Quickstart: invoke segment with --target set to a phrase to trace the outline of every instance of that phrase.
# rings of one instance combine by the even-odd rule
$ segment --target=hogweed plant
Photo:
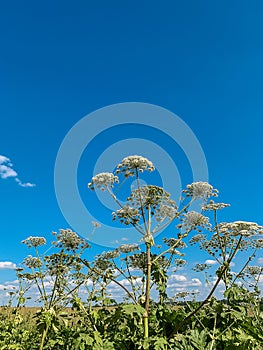
[[[180,251],[184,248],[186,238],[189,238],[191,232],[190,244],[197,244],[219,263],[219,267],[216,272],[217,278],[207,298],[195,309],[189,315],[185,316],[170,335],[174,335],[184,323],[194,315],[207,303],[214,293],[220,282],[224,283],[226,289],[234,283],[239,274],[234,277],[230,270],[231,264],[239,251],[255,246],[254,256],[260,245],[255,243],[255,238],[263,233],[263,227],[254,223],[239,221],[232,223],[217,223],[217,211],[226,208],[228,204],[214,202],[211,197],[218,197],[218,190],[206,182],[195,182],[187,186],[183,193],[184,197],[178,205],[171,198],[170,194],[161,187],[154,185],[141,185],[140,173],[154,171],[154,164],[146,158],[137,155],[124,158],[117,167],[115,173],[101,173],[94,176],[88,186],[92,191],[96,188],[108,192],[118,205],[119,209],[112,213],[113,220],[119,220],[120,224],[133,226],[135,230],[141,234],[145,248],[144,252],[133,254],[129,259],[130,265],[142,271],[141,279],[143,290],[138,300],[144,308],[144,335],[146,342],[149,336],[149,318],[151,295],[151,288],[155,285],[159,293],[159,303],[167,302],[166,285],[168,277],[167,273],[170,266],[179,262],[184,254]],[[152,254],[152,250],[155,246],[155,235],[170,225],[173,221],[177,221],[175,237],[164,240],[168,247],[157,254]],[[129,195],[124,206],[117,198],[118,186],[122,185],[121,177],[125,178],[134,177],[137,185]],[[201,203],[200,212],[189,210],[194,201]],[[128,278],[132,287],[132,299],[136,301],[132,275]],[[213,213],[213,225],[204,213],[209,211]],[[244,263],[241,273],[248,263]],[[127,269],[128,269],[128,257],[126,257]],[[115,269],[119,270],[115,263]],[[193,232],[198,233],[193,236]]]
[[[70,229],[63,229],[53,233],[54,241],[51,248],[46,249],[45,237],[31,236],[21,242],[29,248],[31,254],[24,259],[22,266],[17,268],[19,290],[10,292],[10,303],[5,315],[0,315],[0,349],[33,349],[80,350],[90,349],[101,350],[149,349],[160,350],[197,350],[234,349],[259,350],[263,348],[263,315],[260,295],[261,291],[263,267],[255,265],[255,259],[263,246],[263,227],[255,223],[243,221],[219,222],[218,214],[230,205],[215,201],[219,191],[206,182],[195,182],[186,186],[177,204],[165,189],[156,185],[143,185],[142,174],[155,171],[153,163],[145,157],[135,155],[124,158],[114,173],[104,172],[94,176],[88,186],[92,191],[96,188],[108,193],[119,207],[112,214],[112,219],[123,225],[131,227],[142,237],[136,244],[123,244],[116,248],[101,253],[92,259],[88,259],[92,251],[89,244]],[[201,301],[197,301],[196,292],[182,287],[173,296],[169,290],[170,277],[187,264],[187,245],[203,251],[207,258],[206,262],[195,264],[193,271],[204,276],[207,295]],[[30,323],[21,311],[31,297],[35,297],[40,306]],[[122,192],[127,195],[127,180],[132,180],[135,185],[123,203],[117,196]],[[163,239],[163,245],[157,245],[156,235],[169,227],[169,237]],[[217,300],[215,292],[220,288],[224,300]],[[16,301],[17,305],[10,316],[10,305]],[[121,298],[116,297],[115,289],[122,291]],[[94,230],[99,229],[100,224],[93,222]],[[192,210],[194,204],[199,210]]]

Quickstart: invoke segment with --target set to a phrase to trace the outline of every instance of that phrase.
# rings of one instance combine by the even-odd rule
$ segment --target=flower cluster
[[[261,238],[257,239],[254,239],[252,243],[254,248],[260,249],[263,248],[263,239]]]
[[[22,241],[22,243],[27,245],[28,248],[35,247],[35,248],[39,246],[47,244],[46,243],[46,239],[43,237],[33,236],[31,236]]]
[[[181,239],[171,238],[163,238],[164,243],[166,243],[169,247],[180,248],[185,248],[186,246],[186,245]]]
[[[207,269],[212,268],[210,267],[212,266],[205,263],[201,264],[197,263],[192,269],[193,271],[200,272],[207,270]]]
[[[251,275],[255,275],[258,276],[262,273],[263,269],[262,267],[256,266],[249,266],[246,268],[246,272]]]
[[[212,200],[211,199],[209,203],[202,206],[202,210],[205,211],[213,211],[223,209],[223,208],[228,207],[231,205],[229,204],[221,203],[217,203]]]
[[[182,267],[185,265],[186,265],[186,261],[184,259],[178,258],[177,260],[176,258],[174,262],[177,268]],[[175,272],[178,270],[176,269],[173,271]]]
[[[188,296],[189,296],[190,293],[188,292],[179,292],[175,294],[174,299],[184,299]]]
[[[96,259],[93,267],[100,272],[104,271],[104,272],[108,270],[108,269],[112,269],[113,265],[113,263],[109,261],[106,257],[106,256],[103,255],[102,257],[98,257],[97,260]],[[110,257],[109,259],[111,259]]]
[[[113,217],[113,220],[119,219],[121,223],[123,223],[126,225],[132,224],[133,225],[137,224],[140,220],[140,217],[138,209],[125,205],[124,207],[112,213]]]
[[[40,258],[37,257],[33,257],[30,255],[23,260],[23,264],[29,268],[40,268],[42,266],[42,262],[41,262]]]
[[[105,251],[100,254],[100,255],[96,257],[99,260],[106,260],[113,259],[119,256],[119,253],[117,249],[113,250],[110,250],[106,252]]]
[[[133,156],[129,156],[123,159],[122,161],[117,167],[116,173],[123,173],[125,177],[133,176],[138,172],[142,172],[146,170],[150,172],[154,170],[155,169],[153,163],[146,158],[141,156],[135,155]]]
[[[166,217],[169,221],[170,220],[174,218],[175,218],[178,213],[177,211],[177,207],[175,207],[167,205],[161,204],[159,208],[156,211],[155,216],[156,220],[160,222],[164,220]]]
[[[199,213],[194,211],[191,211],[183,215],[183,220],[182,224],[179,224],[178,227],[183,229],[187,232],[194,229],[198,228],[202,228],[206,229],[210,228],[211,224],[209,222],[209,218]]]
[[[57,241],[53,243],[56,247],[57,246],[61,248],[65,248],[67,250],[76,250],[81,247],[79,246],[84,244],[84,240],[80,238],[77,234],[70,229],[60,229],[59,233],[57,235]]]
[[[191,184],[187,185],[187,189],[183,191],[186,195],[187,197],[191,197],[195,199],[199,198],[206,199],[210,197],[217,197],[218,195],[218,190],[213,188],[213,186],[206,182],[194,182]]]
[[[137,269],[142,270],[140,271],[146,272],[146,254],[143,252],[139,253],[136,253],[129,256],[130,264],[131,267]],[[153,259],[153,256],[152,257]]]
[[[134,251],[139,250],[139,246],[136,244],[123,244],[117,249],[122,253],[129,253]]]
[[[132,204],[133,207],[140,208],[151,206],[151,209],[157,209],[155,208],[162,206],[160,205],[165,205],[173,208],[177,208],[174,201],[170,199],[170,194],[163,189],[164,188],[157,186],[149,185],[147,186],[143,186],[140,188],[133,190],[130,197],[128,199]]]
[[[119,182],[119,178],[112,173],[106,172],[102,172],[92,177],[92,181],[88,184],[88,188],[89,188],[92,190],[96,189],[95,188],[95,186],[103,191],[104,191],[109,188],[112,188],[114,184]]]
[[[261,226],[253,222],[241,221],[234,221],[236,222],[228,223],[222,223],[218,225],[217,229],[219,233],[226,235],[238,236],[241,235],[245,237],[247,237],[254,236],[259,234],[263,234],[263,226]]]
[[[74,266],[75,262],[74,260],[74,256],[65,253],[59,252],[61,253],[56,253],[49,255],[44,256],[44,261],[45,261],[48,272],[51,276],[58,275],[65,275],[69,273],[70,269]]]
[[[191,245],[196,244],[202,242],[204,242],[206,239],[206,235],[202,234],[198,234],[196,235],[195,235],[191,238],[189,242]]]

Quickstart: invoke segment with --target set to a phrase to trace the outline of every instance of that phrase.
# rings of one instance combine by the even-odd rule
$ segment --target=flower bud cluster
[[[186,246],[186,245],[181,239],[171,238],[163,238],[163,242],[166,244],[170,247],[175,246],[173,247],[180,248],[185,248]]]
[[[129,156],[123,159],[122,161],[117,167],[116,173],[123,173],[125,177],[135,176],[137,170],[137,172],[142,172],[146,170],[150,172],[154,170],[155,169],[152,162],[150,161],[146,158],[141,156],[135,155],[133,156]]]
[[[220,223],[217,228],[219,232],[225,235],[239,236],[240,235],[247,237],[254,236],[259,234],[263,234],[263,226],[261,226],[253,222],[241,221],[234,221],[236,222],[228,223]]]
[[[249,266],[246,268],[246,272],[251,275],[259,276],[262,272],[263,271],[263,267],[255,266]]]
[[[29,237],[22,241],[22,243],[27,245],[28,248],[35,247],[35,248],[39,246],[47,244],[46,243],[46,239],[43,237],[33,236],[29,236]]]
[[[263,239],[261,238],[257,239],[254,239],[252,243],[254,248],[260,249],[263,248]]]
[[[159,209],[161,205],[166,205],[166,209],[171,208],[177,208],[174,201],[170,198],[170,194],[167,192],[161,187],[152,185],[147,185],[149,186],[143,186],[140,188],[133,190],[130,197],[128,199],[134,207],[146,207],[151,206],[151,209],[155,209],[157,208]]]
[[[31,256],[30,254],[28,257],[27,257],[23,260],[23,264],[29,268],[40,268],[42,266],[42,262],[41,262],[40,258]]]
[[[70,229],[60,229],[59,233],[57,235],[57,241],[53,243],[54,245],[59,247],[64,248],[67,250],[76,250],[80,248],[80,245],[84,244],[84,240],[80,238],[77,234]]]
[[[196,244],[202,242],[204,242],[206,239],[206,235],[202,234],[198,234],[196,235],[195,235],[191,238],[189,242],[191,245]]]
[[[122,253],[126,253],[126,254],[134,251],[139,250],[139,246],[136,244],[122,244],[119,248],[118,246],[118,250]]]
[[[223,208],[228,207],[231,205],[229,204],[221,203],[217,203],[212,200],[211,199],[209,203],[202,206],[202,210],[205,211],[213,211],[223,209]]]
[[[207,270],[207,269],[211,268],[211,265],[209,265],[205,263],[199,264],[201,263],[197,263],[197,265],[196,263],[193,269],[192,267],[193,271],[200,272]]]
[[[88,188],[89,188],[92,190],[96,189],[95,188],[95,186],[103,191],[104,191],[108,188],[112,188],[114,185],[114,183],[118,183],[119,181],[118,177],[116,176],[112,173],[106,172],[102,172],[92,177],[92,181],[88,184]]]
[[[179,224],[178,227],[183,229],[186,231],[188,231],[198,228],[210,229],[211,225],[209,222],[209,218],[199,213],[194,211],[191,211],[183,215],[183,220],[182,224]]]
[[[112,213],[113,219],[114,220],[119,219],[121,223],[125,223],[123,224],[128,225],[130,224],[134,225],[140,221],[140,215],[138,209],[128,206],[130,205],[125,205],[124,207]]]
[[[164,220],[166,218],[170,220],[171,219],[175,218],[178,213],[177,211],[177,207],[175,207],[168,205],[161,204],[157,210],[156,211],[155,216],[156,220],[160,222]]]
[[[213,186],[206,182],[194,182],[191,184],[187,185],[187,189],[183,191],[186,195],[187,197],[191,197],[195,199],[198,198],[206,199],[210,197],[217,197],[218,195],[218,190],[213,188]]]
[[[120,255],[117,249],[113,250],[110,250],[106,252],[107,251],[102,252],[98,257],[97,255],[98,260],[108,260],[113,259],[119,256]]]

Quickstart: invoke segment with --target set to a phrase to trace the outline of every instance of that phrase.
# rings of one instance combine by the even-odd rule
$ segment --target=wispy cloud
[[[0,179],[14,178],[14,179],[18,184],[19,186],[24,187],[35,187],[35,184],[29,182],[25,182],[25,183],[20,180],[18,176],[18,173],[14,170],[13,165],[11,161],[8,157],[1,155],[0,156]]]
[[[16,264],[12,262],[8,261],[0,261],[0,269],[14,269],[16,268]]]

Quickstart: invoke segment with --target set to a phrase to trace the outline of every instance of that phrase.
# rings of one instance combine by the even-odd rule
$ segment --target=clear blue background
[[[12,179],[0,180],[0,229],[1,235],[0,260],[19,263],[28,252],[19,242],[30,235],[43,235],[50,239],[50,231],[68,226],[57,205],[53,182],[54,165],[58,149],[65,135],[78,120],[96,109],[115,103],[133,101],[152,103],[168,109],[180,116],[192,129],[202,145],[209,166],[210,182],[220,190],[222,201],[231,203],[231,207],[225,211],[224,219],[256,221],[263,224],[262,211],[262,183],[263,167],[262,163],[263,87],[263,29],[262,25],[263,5],[262,1],[176,1],[86,1],[14,1],[1,1],[0,10],[0,119],[0,154],[9,157],[22,180],[37,183],[35,188],[20,188]],[[1,270],[0,283],[15,277],[12,271]],[[89,175],[92,170],[88,169],[86,179],[83,166],[81,189],[90,181]],[[95,246],[92,255],[102,249]]]

